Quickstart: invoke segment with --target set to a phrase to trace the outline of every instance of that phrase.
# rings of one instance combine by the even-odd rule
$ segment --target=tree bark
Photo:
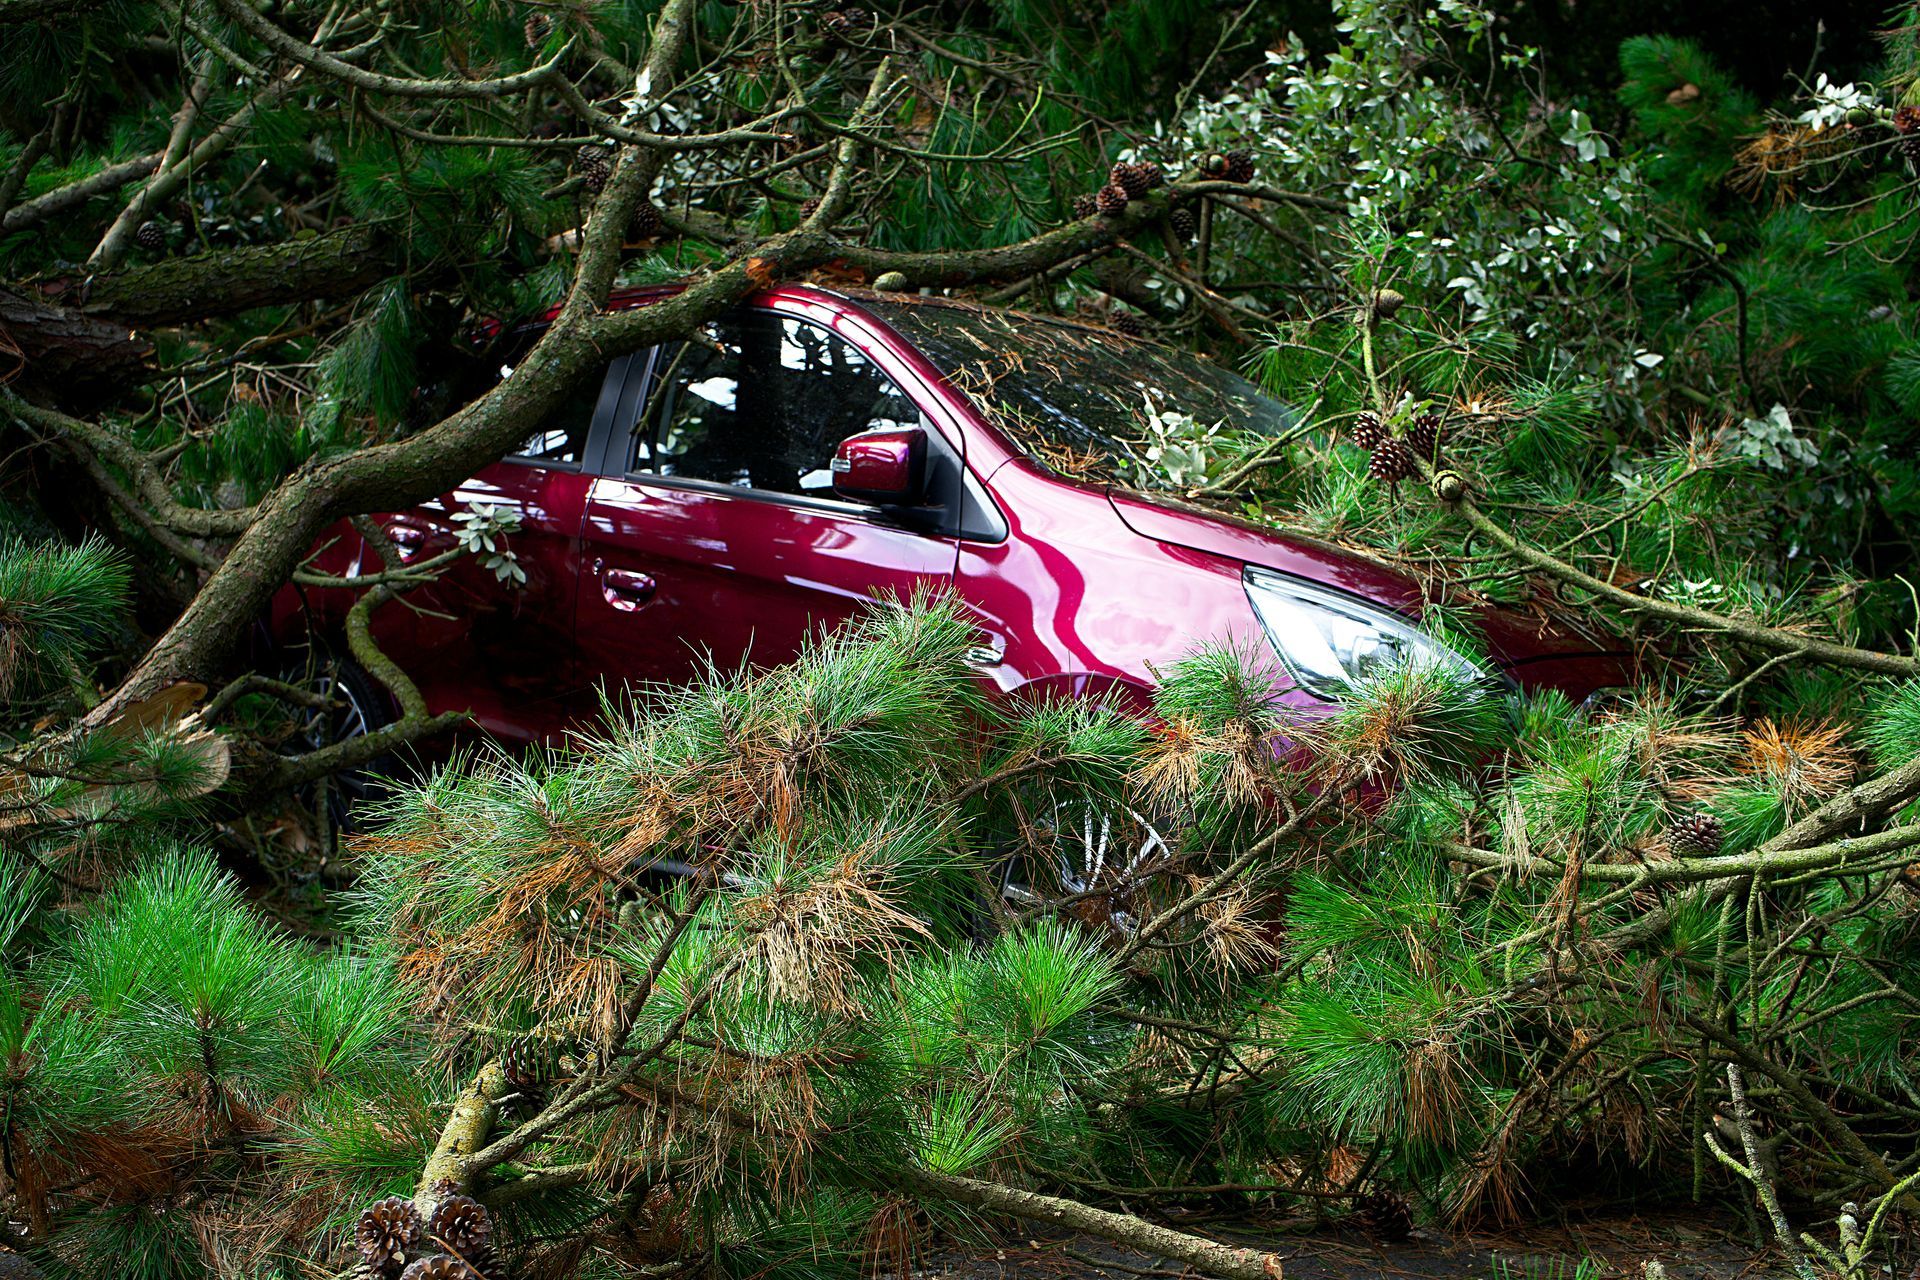
[[[423,1216],[429,1214],[441,1195],[436,1189],[442,1182],[451,1182],[461,1194],[470,1192],[470,1177],[465,1171],[465,1158],[483,1146],[491,1130],[498,1103],[514,1091],[499,1060],[489,1060],[456,1099],[453,1108],[425,1165],[416,1193],[416,1203]]]
[[[97,8],[105,0],[0,0],[0,25],[16,23],[62,19]]]
[[[13,232],[33,226],[79,206],[94,197],[108,194],[152,173],[159,165],[163,154],[156,153],[111,165],[88,177],[65,185],[0,213],[0,231]]]
[[[65,401],[90,401],[122,392],[129,383],[145,382],[151,346],[121,323],[52,306],[26,295],[0,287],[0,385],[13,385],[30,397],[52,396]]]
[[[275,244],[244,247],[174,259],[91,277],[67,277],[42,287],[52,302],[137,327],[165,326],[222,317],[265,306],[350,296],[361,292],[400,269],[403,260],[397,245],[379,226],[360,224],[312,237]]]

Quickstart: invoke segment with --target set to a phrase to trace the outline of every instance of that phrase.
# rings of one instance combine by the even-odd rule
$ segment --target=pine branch
[[[1729,1067],[1737,1066],[1762,1073],[1775,1081],[1855,1164],[1859,1170],[1871,1176],[1890,1192],[1901,1182],[1882,1157],[1875,1152],[1824,1103],[1815,1094],[1800,1073],[1758,1053],[1723,1027],[1688,1013],[1685,1017],[1687,1025],[1704,1037],[1720,1045],[1735,1061]],[[1920,1196],[1909,1190],[1899,1193],[1901,1201],[1910,1212],[1920,1212]]]
[[[0,388],[0,409],[23,424],[54,437],[72,440],[125,472],[142,502],[157,521],[177,532],[195,537],[222,537],[242,534],[252,526],[255,508],[211,510],[179,503],[153,459],[115,430],[29,402],[5,388]]]
[[[1741,620],[1690,606],[1675,604],[1632,593],[1596,577],[1559,558],[1527,545],[1485,514],[1471,498],[1457,474],[1443,471],[1433,476],[1435,495],[1457,516],[1512,557],[1567,584],[1587,592],[1629,614],[1723,637],[1773,653],[1784,653],[1833,666],[1889,675],[1920,675],[1920,659],[1850,646]]]
[[[98,196],[106,194],[147,176],[159,168],[164,153],[156,152],[149,155],[109,165],[98,172],[16,205],[0,216],[0,232],[14,232],[32,227],[65,213]]]
[[[262,16],[243,0],[215,0],[234,23],[276,53],[308,69],[356,89],[402,97],[441,99],[496,99],[543,87],[556,77],[576,42],[570,39],[553,57],[529,70],[512,75],[488,79],[431,80],[391,76],[361,68],[340,57],[290,35]]]
[[[456,1099],[451,1112],[422,1171],[414,1200],[424,1217],[441,1197],[435,1188],[450,1182],[460,1193],[469,1193],[476,1170],[469,1158],[484,1145],[494,1123],[498,1104],[515,1091],[498,1059],[487,1061]]]
[[[296,71],[271,82],[252,95],[245,105],[221,122],[195,146],[170,161],[174,145],[171,141],[154,173],[127,204],[92,252],[85,265],[96,271],[111,270],[117,263],[146,211],[156,208],[186,186],[194,174],[203,170],[238,141],[261,111],[272,108],[303,85]],[[185,115],[184,124],[189,127],[197,114]]]
[[[1271,1252],[1232,1246],[1155,1224],[1135,1216],[1107,1211],[1075,1201],[987,1181],[915,1168],[901,1175],[904,1186],[922,1196],[1042,1224],[1070,1228],[1149,1253],[1186,1263],[1202,1273],[1231,1280],[1282,1280],[1282,1258]]]
[[[160,327],[204,321],[264,307],[358,295],[407,266],[403,249],[383,225],[361,223],[305,238],[264,245],[245,245],[80,277],[57,278],[43,287],[47,299],[86,316],[138,327]]]
[[[1818,871],[1842,871],[1849,875],[1877,874],[1912,861],[1904,852],[1920,844],[1920,824],[1908,824],[1873,834],[1802,847],[1773,847],[1773,842],[1753,852],[1703,858],[1678,857],[1657,862],[1611,863],[1582,859],[1576,869],[1582,879],[1641,887],[1664,884],[1683,884],[1752,877],[1766,880]],[[1509,855],[1456,842],[1441,844],[1448,858],[1474,865],[1524,873],[1543,862],[1552,866],[1566,865],[1547,858]]]
[[[169,139],[163,151],[157,177],[137,192],[107,229],[87,263],[91,268],[104,269],[120,256],[149,209],[165,199],[170,192],[162,183],[169,169],[179,164],[186,151],[201,110],[212,88],[212,74],[203,57],[201,68],[187,88],[180,108],[175,114]]]

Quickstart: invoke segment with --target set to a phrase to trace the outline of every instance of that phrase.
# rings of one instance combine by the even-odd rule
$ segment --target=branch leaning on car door
[[[356,517],[352,523],[369,545],[378,549],[389,570],[351,606],[345,619],[345,636],[351,657],[393,696],[400,709],[399,718],[370,732],[293,757],[280,756],[264,784],[279,789],[291,788],[370,763],[391,751],[458,726],[469,718],[466,712],[431,713],[415,682],[379,648],[370,631],[373,612],[398,598],[404,592],[434,577],[435,571],[468,553],[462,550],[450,551],[416,566],[402,567],[396,546],[386,534],[365,517]]]

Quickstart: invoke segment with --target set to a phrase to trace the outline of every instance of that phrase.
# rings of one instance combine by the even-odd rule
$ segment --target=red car
[[[460,514],[488,506],[518,519],[507,541],[526,580],[499,576],[472,556],[376,619],[376,639],[416,679],[433,710],[470,709],[482,727],[508,740],[550,739],[597,710],[597,686],[685,680],[704,667],[787,660],[810,631],[837,623],[879,592],[906,597],[924,587],[959,598],[980,625],[977,669],[1000,690],[1143,693],[1164,666],[1210,640],[1277,657],[1304,705],[1326,700],[1376,661],[1435,645],[1414,628],[1421,594],[1413,581],[1357,556],[1153,494],[1154,449],[1168,447],[1167,424],[1278,433],[1294,427],[1292,412],[1240,378],[1204,361],[1105,329],[945,300],[792,286],[762,293],[691,340],[618,359],[519,451],[422,508],[383,517],[386,530],[409,560],[452,547]],[[1511,614],[1482,614],[1488,647],[1505,677],[1581,697],[1621,680],[1621,656]],[[277,600],[272,624],[282,643],[336,629],[352,594],[288,588]],[[380,563],[344,524],[317,555],[318,568],[348,577]],[[382,717],[377,690],[356,674],[333,736]],[[537,330],[505,337],[488,376],[507,377]],[[623,294],[616,305],[639,306],[666,295],[658,290]]]

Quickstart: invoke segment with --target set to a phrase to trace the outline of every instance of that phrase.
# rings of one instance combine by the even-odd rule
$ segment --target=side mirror
[[[924,427],[901,427],[867,431],[845,438],[837,447],[831,464],[835,494],[855,500],[893,506],[914,506],[922,504],[925,495],[927,440]]]

